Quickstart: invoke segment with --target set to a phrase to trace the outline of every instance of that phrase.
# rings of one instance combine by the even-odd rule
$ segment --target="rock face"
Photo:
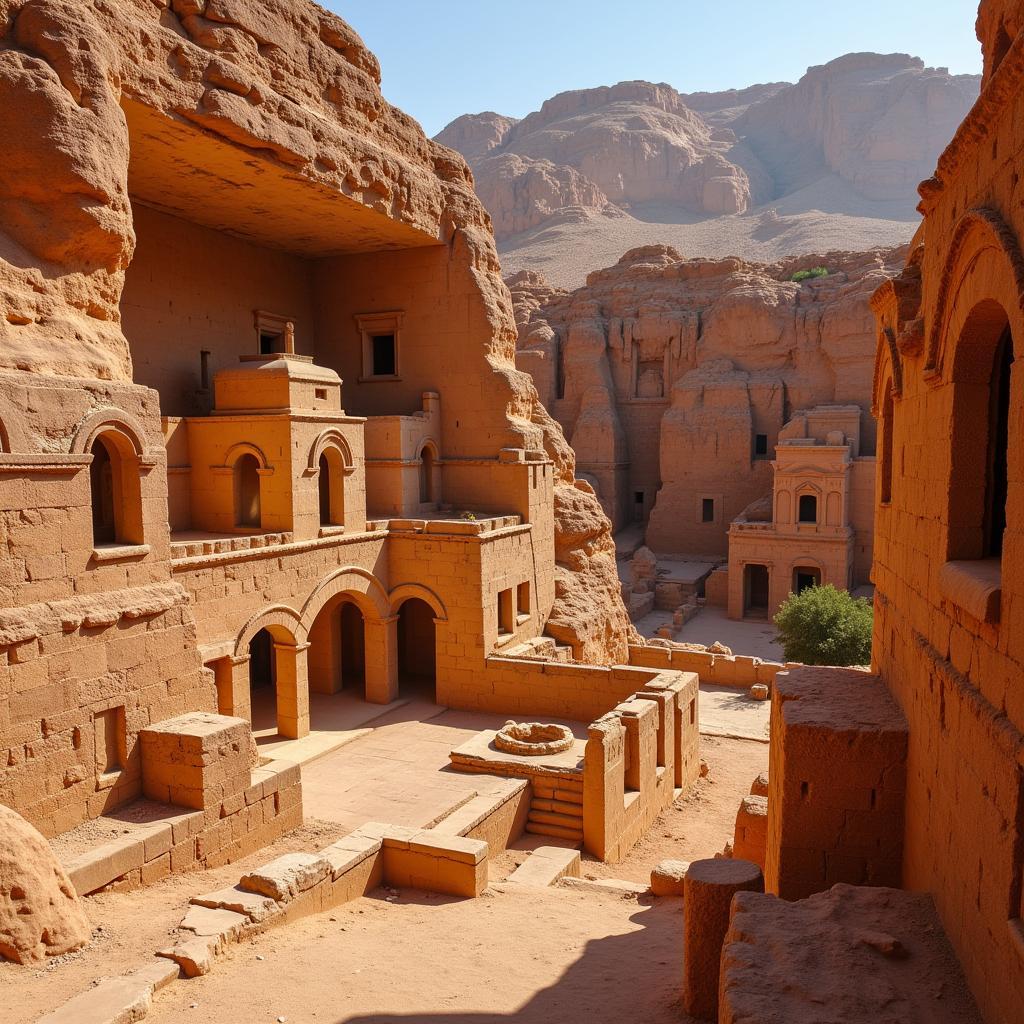
[[[691,255],[722,256],[739,251],[770,262],[782,257],[837,247],[866,248],[905,243],[913,232],[916,182],[930,174],[940,150],[978,95],[979,76],[954,76],[904,54],[853,53],[808,70],[797,84],[773,83],[715,93],[680,94],[670,86],[639,81],[558,94],[520,122],[492,113],[460,116],[439,134],[436,140],[463,152],[472,168],[478,193],[491,216],[507,273],[544,265],[549,281],[577,286],[584,275],[629,248],[664,241]]]
[[[417,123],[382,99],[378,61],[344,22],[313,4],[271,0],[129,0],[113,4],[81,4],[65,0],[0,0],[0,99],[9,136],[0,176],[0,369],[127,383],[140,378],[122,326],[122,296],[141,215],[153,220],[152,208],[252,242],[328,257],[356,249],[384,251],[432,242],[450,246],[461,277],[457,286],[472,296],[471,330],[480,343],[451,369],[451,386],[478,395],[466,439],[494,451],[503,446],[568,451],[557,424],[543,414],[528,376],[514,369],[515,328],[488,218],[471,189],[472,177],[462,157],[424,137]],[[625,614],[615,589],[605,587],[602,548],[612,543],[595,502],[589,530],[581,532],[570,459],[559,464],[558,549],[574,565],[553,613],[562,632],[612,636]],[[507,132],[507,120],[495,115],[491,127],[463,133],[461,143],[483,152]],[[352,216],[343,236],[333,218],[330,196],[342,196],[383,217]],[[624,640],[599,651],[591,639],[579,645],[604,660],[625,657]],[[238,197],[257,189],[267,198],[259,216]],[[260,155],[261,164],[244,160],[245,151]]]
[[[662,552],[725,554],[729,521],[771,489],[771,453],[780,430],[795,410],[821,404],[846,403],[869,409],[876,341],[867,300],[873,290],[897,271],[904,249],[859,254],[833,253],[765,265],[738,260],[683,260],[671,247],[657,246],[630,251],[613,267],[589,275],[586,286],[571,292],[554,289],[536,274],[518,274],[509,280],[519,331],[518,365],[533,375],[544,404],[559,421],[575,450],[578,473],[590,482],[617,529],[632,521],[648,523],[647,544]],[[792,282],[794,272],[819,265],[829,268],[828,276]],[[873,421],[867,414],[862,420],[864,454],[874,451]],[[704,522],[700,502],[705,495],[715,500],[713,519]],[[765,433],[767,457],[756,458],[752,438]]]
[[[62,954],[83,947],[90,939],[91,929],[78,896],[67,875],[47,842],[39,832],[10,808],[0,805],[0,909],[0,956],[23,964]]]

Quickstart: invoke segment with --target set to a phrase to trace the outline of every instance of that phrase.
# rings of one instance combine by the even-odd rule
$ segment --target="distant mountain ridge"
[[[955,75],[906,54],[851,53],[809,70],[797,83],[767,83],[736,90],[682,94],[668,84],[639,81],[560,93],[521,120],[490,112],[462,115],[435,137],[467,158],[502,249],[513,253],[512,270],[527,265],[526,254],[535,247],[550,265],[555,237],[601,239],[603,246],[621,232],[623,247],[652,242],[656,224],[665,229],[659,239],[701,256],[702,233],[692,226],[710,218],[771,212],[768,204],[784,204],[780,213],[791,218],[807,214],[864,220],[851,228],[854,243],[867,231],[866,246],[905,242],[916,202],[915,184],[933,171],[936,158],[977,97],[981,76]],[[753,216],[744,224],[731,224],[725,234],[755,247],[744,255],[768,258],[789,255],[809,231],[770,224],[761,234]],[[838,228],[834,220],[823,224],[826,234]]]

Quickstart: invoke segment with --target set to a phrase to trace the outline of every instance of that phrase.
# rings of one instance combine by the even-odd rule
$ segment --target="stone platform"
[[[942,1024],[982,1024],[929,895],[888,888],[858,887],[840,884],[827,891],[793,903],[765,894],[741,893],[734,898],[730,925],[722,952],[719,1024],[756,1021],[760,1024]]]

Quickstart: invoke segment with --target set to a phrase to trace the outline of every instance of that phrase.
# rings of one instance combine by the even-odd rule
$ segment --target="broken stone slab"
[[[238,884],[243,889],[268,896],[281,903],[287,903],[328,877],[332,871],[331,863],[321,855],[300,852],[286,854],[242,877]]]
[[[753,699],[759,701],[764,701],[769,699],[769,689],[767,685],[762,683],[758,683],[751,686],[749,692],[749,696]]]
[[[131,1024],[144,1018],[151,1007],[153,995],[180,976],[178,963],[157,959],[124,976],[101,979],[94,987],[73,997],[61,1007],[39,1019],[37,1024]]]
[[[561,879],[568,876],[578,877],[580,873],[580,854],[577,849],[554,847],[537,847],[506,881],[517,886],[540,887],[548,887],[554,885]]]
[[[767,772],[762,772],[753,780],[750,790],[750,795],[754,795],[767,797],[769,793],[769,778]]]
[[[612,878],[594,879],[566,876],[559,880],[558,884],[563,887],[600,894],[610,895],[622,898],[636,898],[649,892],[648,887],[632,881]]]
[[[671,859],[665,859],[658,863],[652,871],[650,888],[652,893],[657,896],[683,896],[685,877],[690,865],[689,862]]]
[[[222,947],[222,942],[220,936],[205,936],[191,935],[191,937],[182,939],[172,947],[157,951],[156,956],[174,961],[189,978],[206,975],[211,971],[215,957]]]
[[[194,906],[228,910],[246,916],[251,923],[259,923],[267,920],[279,913],[283,912],[283,908],[272,898],[261,893],[252,892],[236,887],[231,887],[194,897],[190,901]]]
[[[350,835],[320,851],[320,856],[327,860],[330,866],[332,880],[336,880],[372,856],[380,852],[382,845],[382,840],[366,836]]]
[[[249,920],[245,914],[221,908],[208,908],[191,904],[179,925],[179,930],[191,932],[200,937],[218,937],[223,945],[238,939]]]

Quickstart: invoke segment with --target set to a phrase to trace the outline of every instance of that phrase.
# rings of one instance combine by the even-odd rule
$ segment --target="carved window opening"
[[[285,353],[295,353],[294,318],[257,309],[254,313],[254,320],[258,342],[257,352],[261,355],[269,355]]]
[[[400,379],[401,330],[404,315],[400,312],[358,315],[356,319],[362,338],[362,372],[361,381],[392,381]]]
[[[701,502],[701,521],[704,523],[713,523],[715,520],[715,503],[713,498],[703,498]]]
[[[318,463],[318,480],[319,518],[321,526],[344,526],[345,510],[344,482],[345,478],[345,464],[341,451],[336,447],[330,446],[321,453]]]
[[[889,504],[892,498],[893,458],[894,403],[891,391],[891,386],[886,385],[883,407],[881,428],[882,434],[882,444],[879,470],[880,482],[880,503]]]
[[[436,500],[434,492],[434,477],[436,461],[435,455],[431,447],[427,445],[421,450],[419,464],[419,499],[421,504],[430,504]]]
[[[754,455],[755,459],[766,459],[769,457],[768,448],[768,435],[759,433],[754,436]]]
[[[243,453],[235,462],[233,472],[235,519],[236,526],[247,529],[261,528],[261,504],[259,462],[255,456],[250,453]]]
[[[801,494],[798,500],[798,523],[811,524],[817,523],[818,519],[818,505],[817,496],[810,494]]]
[[[793,572],[793,582],[792,589],[795,594],[799,594],[812,587],[820,586],[821,582],[821,570],[815,567],[796,567]]]
[[[1005,527],[1008,477],[1010,391],[1013,362],[1013,340],[1006,313],[996,301],[988,300],[979,303],[969,314],[957,342],[953,364],[953,438],[949,495],[947,559],[969,561],[1000,557]]]
[[[1004,536],[1007,520],[1009,423],[1010,405],[1010,386],[1013,358],[1013,344],[1009,326],[1001,336],[994,359],[991,390],[985,520],[985,554],[995,558],[1002,554]]]
[[[95,545],[137,545],[143,543],[143,530],[139,458],[128,438],[114,430],[107,430],[97,437],[91,447],[90,481],[93,540]]]
[[[500,637],[511,635],[515,628],[515,616],[513,600],[513,590],[509,588],[500,592],[498,596],[497,610],[498,616],[498,632]]]

